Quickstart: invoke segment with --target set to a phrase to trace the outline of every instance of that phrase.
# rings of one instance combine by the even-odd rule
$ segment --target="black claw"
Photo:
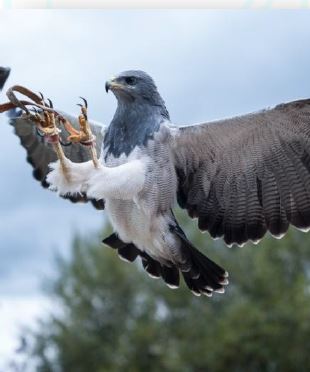
[[[80,97],[81,98],[84,100],[85,106],[79,103],[77,105],[81,107],[82,109],[82,114],[84,116],[85,120],[88,120],[87,113],[86,115],[86,110],[83,110],[83,109],[87,109],[87,102],[84,98]]]
[[[44,102],[44,97],[42,93],[40,91],[39,94],[43,102]]]
[[[49,98],[47,99],[49,103],[49,107],[52,108],[53,108],[53,104],[51,100]]]
[[[38,135],[38,136],[42,138],[45,137],[44,133],[43,133],[37,128],[36,127],[36,132]]]
[[[86,109],[87,107],[88,109],[88,103],[86,99],[82,97],[78,97],[81,98],[83,101]]]
[[[61,138],[60,139],[59,141],[62,146],[66,147],[72,145],[72,142],[71,141],[67,142],[63,142]]]

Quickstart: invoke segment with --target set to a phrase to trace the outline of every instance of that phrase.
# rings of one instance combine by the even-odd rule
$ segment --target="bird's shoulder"
[[[126,153],[124,150],[121,154],[115,154],[110,151],[108,146],[103,146],[102,156],[102,160],[105,165],[113,167],[121,165],[131,161],[143,158],[147,158],[151,161],[160,156],[160,152],[169,142],[172,136],[170,123],[167,121],[163,121],[160,125],[157,131],[153,133],[153,136],[148,139],[144,144],[135,145],[131,151]]]

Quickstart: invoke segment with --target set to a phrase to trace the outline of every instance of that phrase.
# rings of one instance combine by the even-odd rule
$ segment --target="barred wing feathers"
[[[220,121],[172,129],[172,146],[178,178],[178,202],[182,208],[186,208],[190,216],[198,218],[198,225],[201,230],[208,230],[213,238],[223,237],[228,246],[234,243],[241,245],[249,240],[256,242],[262,238],[268,229],[276,238],[284,235],[290,224],[302,230],[307,230],[310,226],[310,100],[306,99],[279,105],[272,109]]]

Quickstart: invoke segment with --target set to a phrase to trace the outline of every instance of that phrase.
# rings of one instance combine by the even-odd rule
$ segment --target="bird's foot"
[[[83,143],[87,144],[88,142],[93,140],[93,136],[90,129],[88,122],[87,110],[88,108],[87,100],[86,99],[81,97],[82,101],[83,99],[83,104],[78,103],[80,104],[77,105],[81,107],[81,113],[78,118],[79,123],[80,131],[79,131],[75,129],[70,126],[66,127],[70,135],[68,136],[68,140],[74,143]]]
[[[87,109],[88,111],[88,104],[86,99],[82,97],[79,97],[83,100],[83,104],[78,104],[81,108],[81,113],[78,118],[80,130],[79,131],[72,127],[71,123],[66,122],[64,123],[65,129],[69,132],[68,141],[75,143],[80,143],[83,145],[89,147],[90,155],[92,159],[94,167],[97,168],[99,167],[99,163],[97,155],[95,143],[96,139],[91,130],[88,120]]]
[[[42,111],[39,112],[36,107],[33,107],[33,113],[27,114],[31,120],[35,121],[38,131],[49,140],[51,137],[56,136],[60,133],[60,129],[58,128],[58,124],[55,112],[48,110],[53,108],[53,104],[51,100],[47,99],[48,103],[46,102],[42,93],[40,93],[41,99],[41,103]]]

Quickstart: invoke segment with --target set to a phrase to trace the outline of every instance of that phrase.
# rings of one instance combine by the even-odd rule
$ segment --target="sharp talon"
[[[53,108],[53,104],[51,100],[49,98],[47,99],[49,103],[49,107],[52,108]]]
[[[44,96],[40,91],[39,94],[41,98],[42,104],[43,106],[47,106],[45,100],[44,101]]]
[[[81,98],[83,101],[86,109],[87,107],[88,109],[88,103],[86,99],[82,97],[78,97]]]
[[[36,129],[36,133],[40,136],[38,137],[43,137],[41,138],[45,137],[44,133],[42,133],[37,127]]]
[[[79,103],[78,102],[77,106],[83,107],[83,105]]]
[[[23,111],[21,112],[25,112],[26,115],[30,116],[31,114],[30,110],[28,110],[28,108],[24,105],[22,104],[18,107]]]
[[[67,147],[65,146],[69,146],[73,143],[71,141],[65,142],[63,142],[63,141],[60,137],[59,142],[60,142],[62,146]]]

